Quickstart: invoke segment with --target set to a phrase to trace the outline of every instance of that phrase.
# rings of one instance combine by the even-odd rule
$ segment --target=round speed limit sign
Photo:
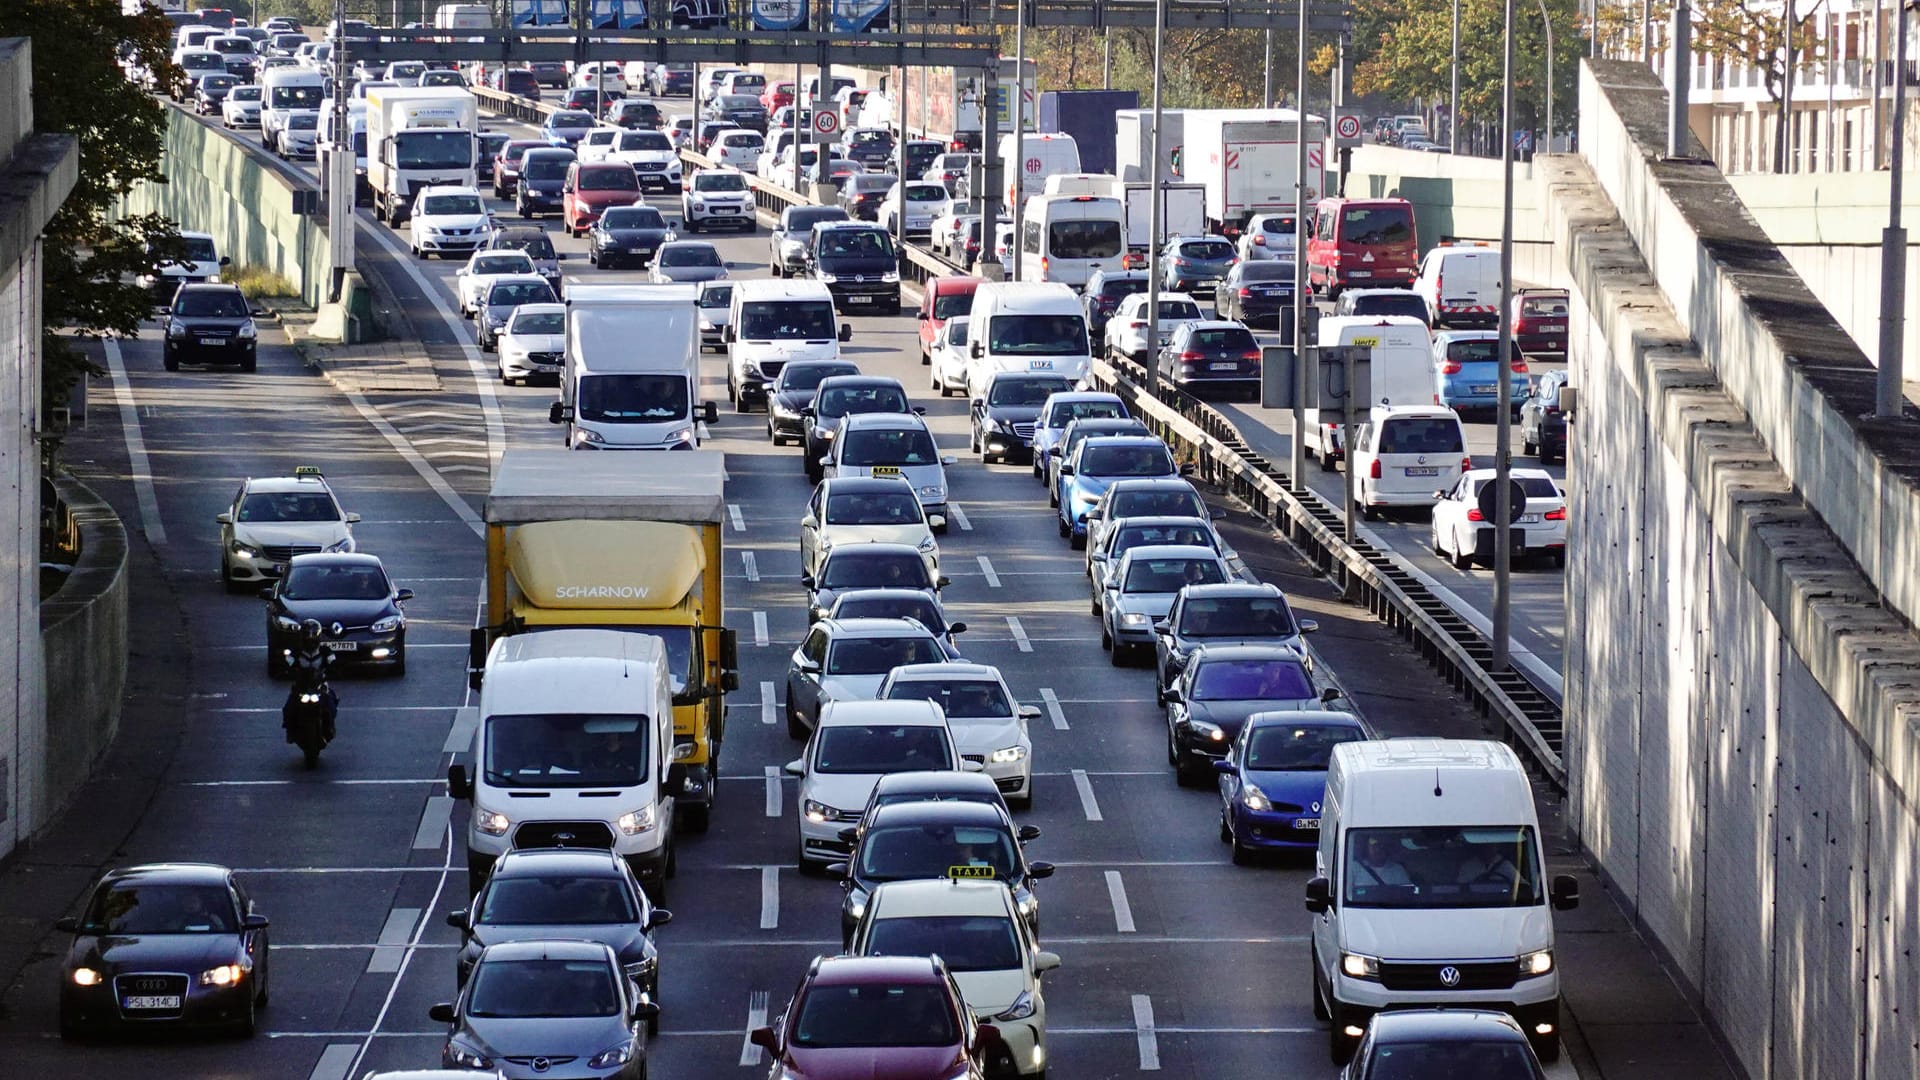
[[[839,118],[834,112],[823,110],[817,110],[814,114],[814,128],[816,133],[822,135],[832,135],[837,131],[839,124]]]
[[[1360,136],[1360,122],[1358,116],[1344,115],[1337,118],[1336,130],[1337,136],[1342,139],[1354,139]]]

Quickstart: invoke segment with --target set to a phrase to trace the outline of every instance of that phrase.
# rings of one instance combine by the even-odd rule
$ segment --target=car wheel
[[[1232,842],[1232,833],[1228,821],[1227,811],[1223,808],[1220,815],[1219,826],[1219,837],[1222,842]]]
[[[1114,646],[1114,642],[1104,617],[1101,622],[1101,627],[1100,642],[1103,649],[1111,650]]]
[[[1084,550],[1087,543],[1087,536],[1083,533],[1074,533],[1069,527],[1068,534],[1070,549],[1075,550]]]
[[[1230,856],[1232,863],[1237,866],[1243,866],[1250,865],[1254,859],[1254,852],[1240,843],[1237,839],[1229,837],[1230,847]]]
[[[242,361],[239,366],[242,373],[254,373],[257,369],[257,357],[251,357]]]
[[[1112,641],[1109,657],[1110,663],[1113,667],[1126,667],[1131,647],[1117,640]]]
[[[66,1012],[62,1011],[59,1017],[58,1026],[59,1036],[63,1041],[76,1042],[83,1041],[87,1034],[86,1030],[69,1016]]]
[[[1455,568],[1464,571],[1471,570],[1473,563],[1473,551],[1462,543],[1451,555],[1451,559]]]
[[[1097,592],[1090,598],[1089,606],[1091,614],[1097,617],[1102,617],[1103,613],[1101,604]]]
[[[1178,749],[1170,723],[1167,728],[1167,759],[1169,766],[1177,767],[1179,763]]]
[[[1332,1063],[1337,1066],[1344,1066],[1352,1058],[1355,1048],[1354,1041],[1343,1033],[1345,1021],[1337,1004],[1330,1004],[1328,1010],[1330,1025],[1329,1053]]]
[[[1541,457],[1537,443],[1527,437],[1523,427],[1522,432],[1522,447],[1523,455]]]
[[[1447,554],[1441,542],[1438,529],[1436,528],[1430,532],[1430,548],[1433,554],[1437,557],[1445,557]]]
[[[1331,1019],[1320,991],[1317,961],[1310,947],[1309,952],[1310,976],[1310,998],[1314,1020],[1325,1023]]]
[[[1566,562],[1566,555],[1564,549],[1552,552],[1551,557],[1552,563],[1555,568],[1564,569]]]
[[[1071,528],[1064,517],[1056,517],[1056,524],[1058,535],[1062,538],[1068,538],[1071,534]],[[1049,500],[1056,506],[1058,505],[1057,500]]]
[[[163,364],[165,370],[172,372],[176,372],[180,370],[180,363],[177,358],[169,356],[164,359]]]
[[[786,706],[787,732],[790,738],[802,741],[808,737],[809,731],[793,703],[793,695],[791,686],[789,686]]]

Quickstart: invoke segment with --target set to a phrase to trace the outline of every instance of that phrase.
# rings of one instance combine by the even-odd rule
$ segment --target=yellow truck
[[[723,532],[726,520],[723,455],[706,450],[655,454],[584,454],[562,449],[510,450],[502,456],[484,507],[487,551],[487,592],[484,624],[472,631],[468,682],[478,689],[492,642],[505,635],[565,628],[614,629],[648,633],[664,641],[672,667],[675,745],[671,759],[686,775],[675,802],[679,823],[696,832],[706,831],[715,798],[725,719],[724,695],[738,686],[737,639],[723,624]]]

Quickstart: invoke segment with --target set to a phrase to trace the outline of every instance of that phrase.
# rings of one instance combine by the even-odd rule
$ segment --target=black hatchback
[[[332,651],[337,659],[357,665],[384,667],[396,675],[404,676],[406,619],[400,605],[413,598],[413,590],[394,587],[377,557],[356,553],[315,553],[295,556],[278,582],[260,590],[267,602],[266,663],[269,676],[280,677],[287,673],[289,651],[298,643],[302,622],[315,619],[322,627],[322,646]]]
[[[847,894],[840,913],[843,941],[849,939],[874,889],[882,882],[960,877],[994,879],[1010,887],[1020,914],[1033,932],[1038,933],[1038,902],[1032,884],[1055,873],[1051,863],[1027,861],[1023,844],[1040,836],[1037,828],[1016,828],[1003,806],[971,801],[930,801],[891,804],[874,809],[859,825],[842,830],[841,839],[854,845],[847,862],[828,865],[828,871],[843,875]]]
[[[650,265],[659,246],[675,237],[667,221],[657,208],[643,205],[614,207],[607,208],[590,229],[588,257],[596,268],[613,268],[627,262],[633,262],[644,268]]]
[[[242,371],[251,372],[257,368],[257,332],[247,300],[238,286],[207,283],[182,285],[175,294],[168,316],[165,333],[164,364],[167,371],[177,371],[183,363],[238,366]]]
[[[1216,291],[1213,305],[1217,319],[1238,321],[1250,326],[1271,322],[1277,329],[1286,312],[1292,309],[1296,270],[1294,262],[1269,259],[1236,263]]]

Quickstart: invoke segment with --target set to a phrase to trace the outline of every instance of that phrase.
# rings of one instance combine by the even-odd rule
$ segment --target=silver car
[[[441,1061],[445,1068],[500,1069],[503,1076],[530,1078],[545,1075],[553,1062],[582,1062],[586,1069],[570,1074],[636,1080],[646,1074],[647,1048],[643,1025],[660,1011],[620,967],[615,951],[602,942],[534,939],[489,945],[479,956],[469,980],[456,1001],[432,1005],[428,1017],[450,1026]]]
[[[728,267],[713,244],[705,241],[677,240],[662,244],[657,250],[649,272],[649,280],[655,283],[698,283],[720,280],[728,277]]]
[[[1179,590],[1188,586],[1226,583],[1234,578],[1224,559],[1213,548],[1192,545],[1157,545],[1131,548],[1108,574],[1102,599],[1102,646],[1111,650],[1111,664],[1122,667],[1134,651],[1151,650],[1155,642],[1154,623],[1166,617]]]

